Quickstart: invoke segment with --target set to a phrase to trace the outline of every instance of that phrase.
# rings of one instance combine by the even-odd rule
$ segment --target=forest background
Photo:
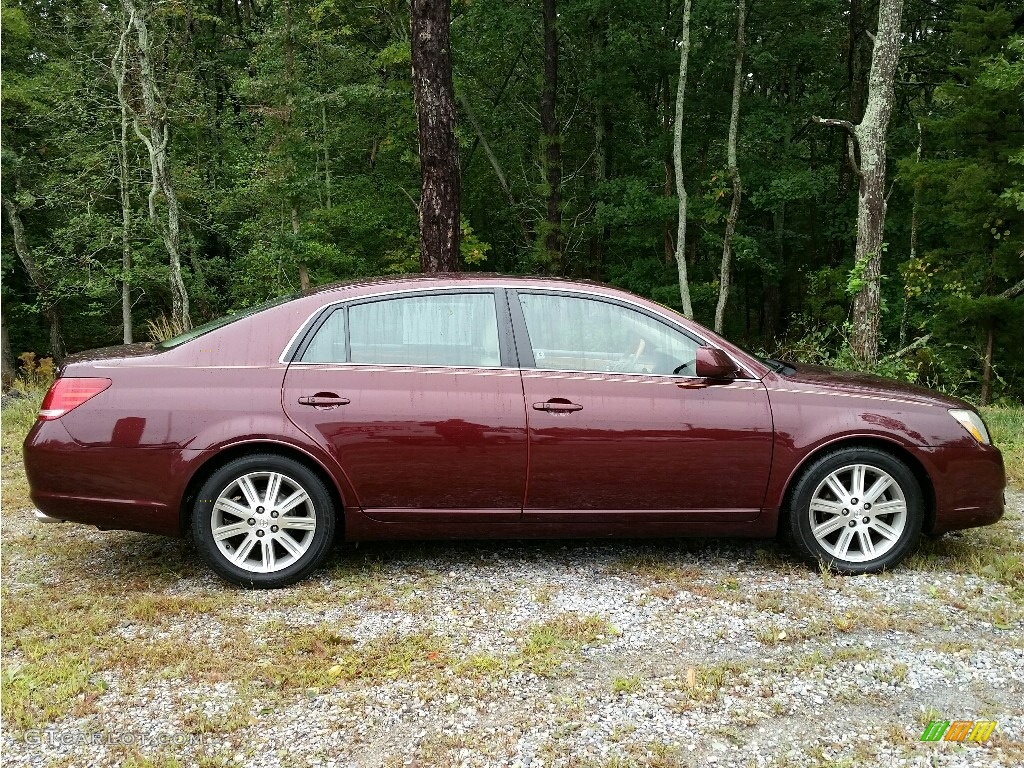
[[[987,403],[1020,404],[1024,384],[1024,3],[905,0],[899,10],[891,112],[882,149],[885,215],[877,278],[858,249],[858,174],[868,160],[849,129],[866,121],[872,60],[886,0],[699,0],[453,0],[449,26],[457,162],[460,179],[458,265],[462,270],[562,275],[610,282],[684,311],[680,268],[684,266],[692,316],[751,349],[780,357],[873,370]],[[93,347],[146,340],[304,288],[351,278],[419,271],[421,267],[419,207],[421,187],[409,1],[125,0],[112,4],[75,0],[2,0],[3,359],[6,373],[31,374],[39,359]],[[854,304],[872,279],[878,287],[876,352],[854,344]]]

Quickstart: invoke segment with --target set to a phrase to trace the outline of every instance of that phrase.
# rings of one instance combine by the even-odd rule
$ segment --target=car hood
[[[792,374],[778,376],[781,385],[795,385],[847,394],[859,394],[872,397],[890,397],[921,404],[946,408],[961,408],[974,409],[971,405],[962,400],[919,386],[867,373],[843,370],[801,363],[786,363],[795,370]]]

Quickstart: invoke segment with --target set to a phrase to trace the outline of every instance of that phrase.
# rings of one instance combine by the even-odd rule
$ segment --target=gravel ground
[[[879,576],[842,578],[808,569],[775,542],[692,540],[642,542],[437,543],[338,547],[327,569],[302,586],[274,592],[244,592],[221,583],[203,569],[191,545],[137,534],[32,524],[29,509],[4,511],[4,691],[38,667],[39,648],[66,648],[54,634],[36,638],[32,626],[7,619],[41,600],[67,615],[66,631],[81,631],[79,616],[101,616],[85,666],[86,683],[65,709],[18,724],[4,708],[4,765],[475,766],[987,766],[1024,764],[1024,624],[1019,592],[985,560],[970,557],[1000,541],[1019,565],[1024,546],[1024,492],[1009,491],[1008,517],[996,526],[931,543],[907,566]],[[931,719],[997,719],[997,731],[986,744],[922,743],[918,737]],[[96,596],[84,610],[81,595]]]

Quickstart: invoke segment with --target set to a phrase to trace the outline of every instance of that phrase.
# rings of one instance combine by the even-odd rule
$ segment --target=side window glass
[[[663,323],[635,310],[600,300],[557,295],[520,293],[519,297],[525,318],[537,369],[694,376],[697,342]]]
[[[501,365],[496,312],[493,293],[468,293],[464,294],[443,294],[390,299],[354,305],[349,308],[351,362],[370,364],[429,365],[471,367],[497,367]]]
[[[346,361],[345,342],[345,309],[339,308],[333,312],[318,330],[302,355],[301,361],[309,363],[341,363]]]

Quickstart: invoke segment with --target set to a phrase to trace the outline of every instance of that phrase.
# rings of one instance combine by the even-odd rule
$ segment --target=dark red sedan
[[[220,576],[250,587],[274,587],[296,582],[322,562],[338,529],[349,540],[416,538],[481,538],[723,535],[757,537],[788,535],[802,555],[845,573],[875,572],[899,563],[920,536],[993,523],[1003,515],[1003,461],[978,413],[964,401],[878,377],[759,359],[661,305],[610,287],[549,279],[464,275],[375,280],[335,286],[208,324],[167,342],[111,348],[69,357],[25,443],[25,464],[39,518],[177,536],[192,532],[201,552]]]

